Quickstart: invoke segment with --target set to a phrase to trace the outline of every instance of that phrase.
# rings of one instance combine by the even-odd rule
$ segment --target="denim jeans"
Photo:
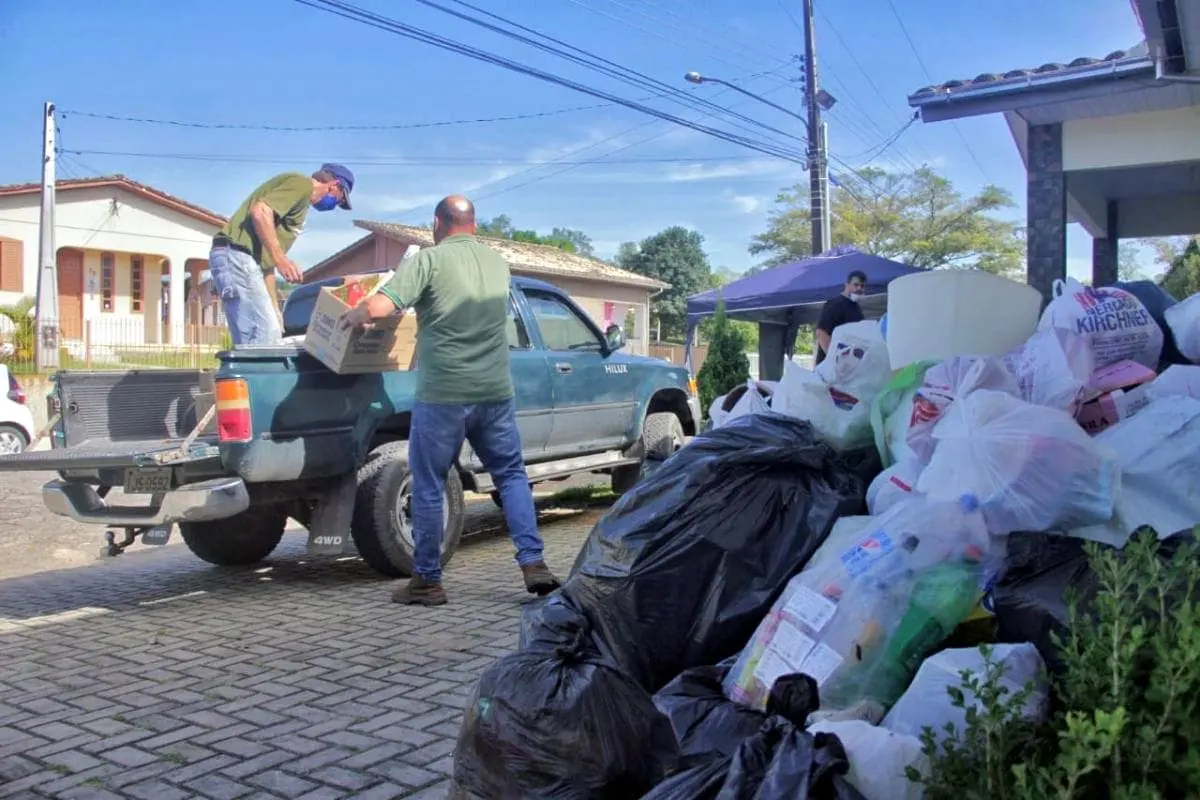
[[[441,549],[444,527],[443,511],[444,483],[465,441],[469,442],[493,480],[499,494],[519,566],[543,561],[543,543],[538,533],[533,497],[522,456],[513,400],[503,402],[469,405],[451,405],[416,402],[413,409],[409,442],[409,465],[412,475],[412,515],[415,571],[423,580],[441,582]]]
[[[267,288],[261,268],[250,255],[227,246],[214,246],[210,252],[209,265],[214,286],[218,293],[234,345],[266,345],[279,343],[282,338],[281,322],[273,300]]]

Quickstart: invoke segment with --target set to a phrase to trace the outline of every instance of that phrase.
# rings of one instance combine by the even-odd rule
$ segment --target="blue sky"
[[[69,152],[62,162],[65,176],[118,172],[228,215],[261,180],[285,169],[313,170],[321,159],[339,159],[356,170],[355,211],[316,215],[292,253],[306,267],[358,237],[352,217],[424,224],[439,196],[462,191],[476,198],[480,216],[509,215],[519,227],[548,231],[553,226],[580,228],[592,237],[601,256],[673,224],[703,232],[714,267],[747,268],[755,263],[746,245],[763,226],[777,190],[805,178],[801,167],[614,105],[520,120],[414,129],[294,132],[179,127],[94,119],[70,111],[189,122],[279,126],[398,125],[533,114],[601,103],[597,99],[284,0],[208,0],[202,3],[7,0],[0,4],[0,142],[0,183],[38,180],[41,103],[50,99],[63,111],[60,145]],[[893,0],[916,47],[914,54],[886,0],[816,1],[821,84],[840,100],[828,118],[832,154],[855,166],[908,119],[907,94],[934,81],[1110,53],[1141,40],[1128,0],[1009,0],[1004,3],[964,3],[960,0]],[[798,0],[473,0],[477,5],[779,129],[799,133],[799,121],[718,87],[684,84],[686,70],[734,80],[782,105],[801,107],[795,68],[787,64],[802,46]],[[991,181],[1009,190],[1023,207],[1025,174],[1007,129],[998,116],[958,122],[914,125],[875,164],[933,163],[967,193]],[[367,9],[629,99],[650,94],[408,0],[357,0]],[[1071,272],[1090,273],[1090,242],[1085,232],[1071,231]],[[647,104],[714,127],[730,126],[661,97]],[[535,166],[554,159],[602,161],[584,166]]]

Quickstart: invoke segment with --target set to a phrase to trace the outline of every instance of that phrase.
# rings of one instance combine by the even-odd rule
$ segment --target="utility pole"
[[[56,370],[59,365],[59,320],[55,234],[56,171],[55,122],[55,105],[51,102],[45,102],[44,109],[43,154],[40,222],[39,227],[39,264],[36,300],[36,360],[39,371]]]
[[[820,164],[821,168],[819,193],[822,200],[821,208],[822,228],[822,240],[826,249],[832,248],[831,221],[832,214],[830,206],[830,184],[827,153],[828,153],[828,123],[824,121],[820,122],[819,138],[819,146],[821,154]]]
[[[810,177],[811,212],[810,221],[813,255],[818,255],[828,248],[828,240],[825,233],[827,227],[825,206],[827,197],[822,193],[822,176],[825,169],[826,155],[818,97],[813,6],[812,0],[802,0],[802,8],[805,49],[804,59],[808,142],[808,162]]]

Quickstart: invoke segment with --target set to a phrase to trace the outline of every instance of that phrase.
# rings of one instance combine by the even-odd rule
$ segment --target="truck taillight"
[[[215,404],[219,442],[245,442],[253,439],[251,414],[247,381],[241,379],[226,379],[215,382]]]
[[[698,388],[696,378],[689,376],[688,384],[688,388],[689,392],[693,397],[698,396]]]

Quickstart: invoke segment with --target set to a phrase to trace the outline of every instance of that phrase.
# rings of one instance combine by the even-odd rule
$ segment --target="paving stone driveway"
[[[355,559],[312,561],[303,554],[303,536],[289,535],[271,561],[254,570],[220,570],[201,563],[180,546],[131,553],[109,562],[0,582],[0,797],[127,798],[146,800],[261,798],[445,798],[460,714],[475,677],[485,664],[516,647],[520,607],[526,600],[507,536],[492,534],[465,543],[445,576],[452,604],[434,609],[398,607],[389,602],[390,585]],[[599,512],[547,516],[542,525],[550,567],[565,574]]]

